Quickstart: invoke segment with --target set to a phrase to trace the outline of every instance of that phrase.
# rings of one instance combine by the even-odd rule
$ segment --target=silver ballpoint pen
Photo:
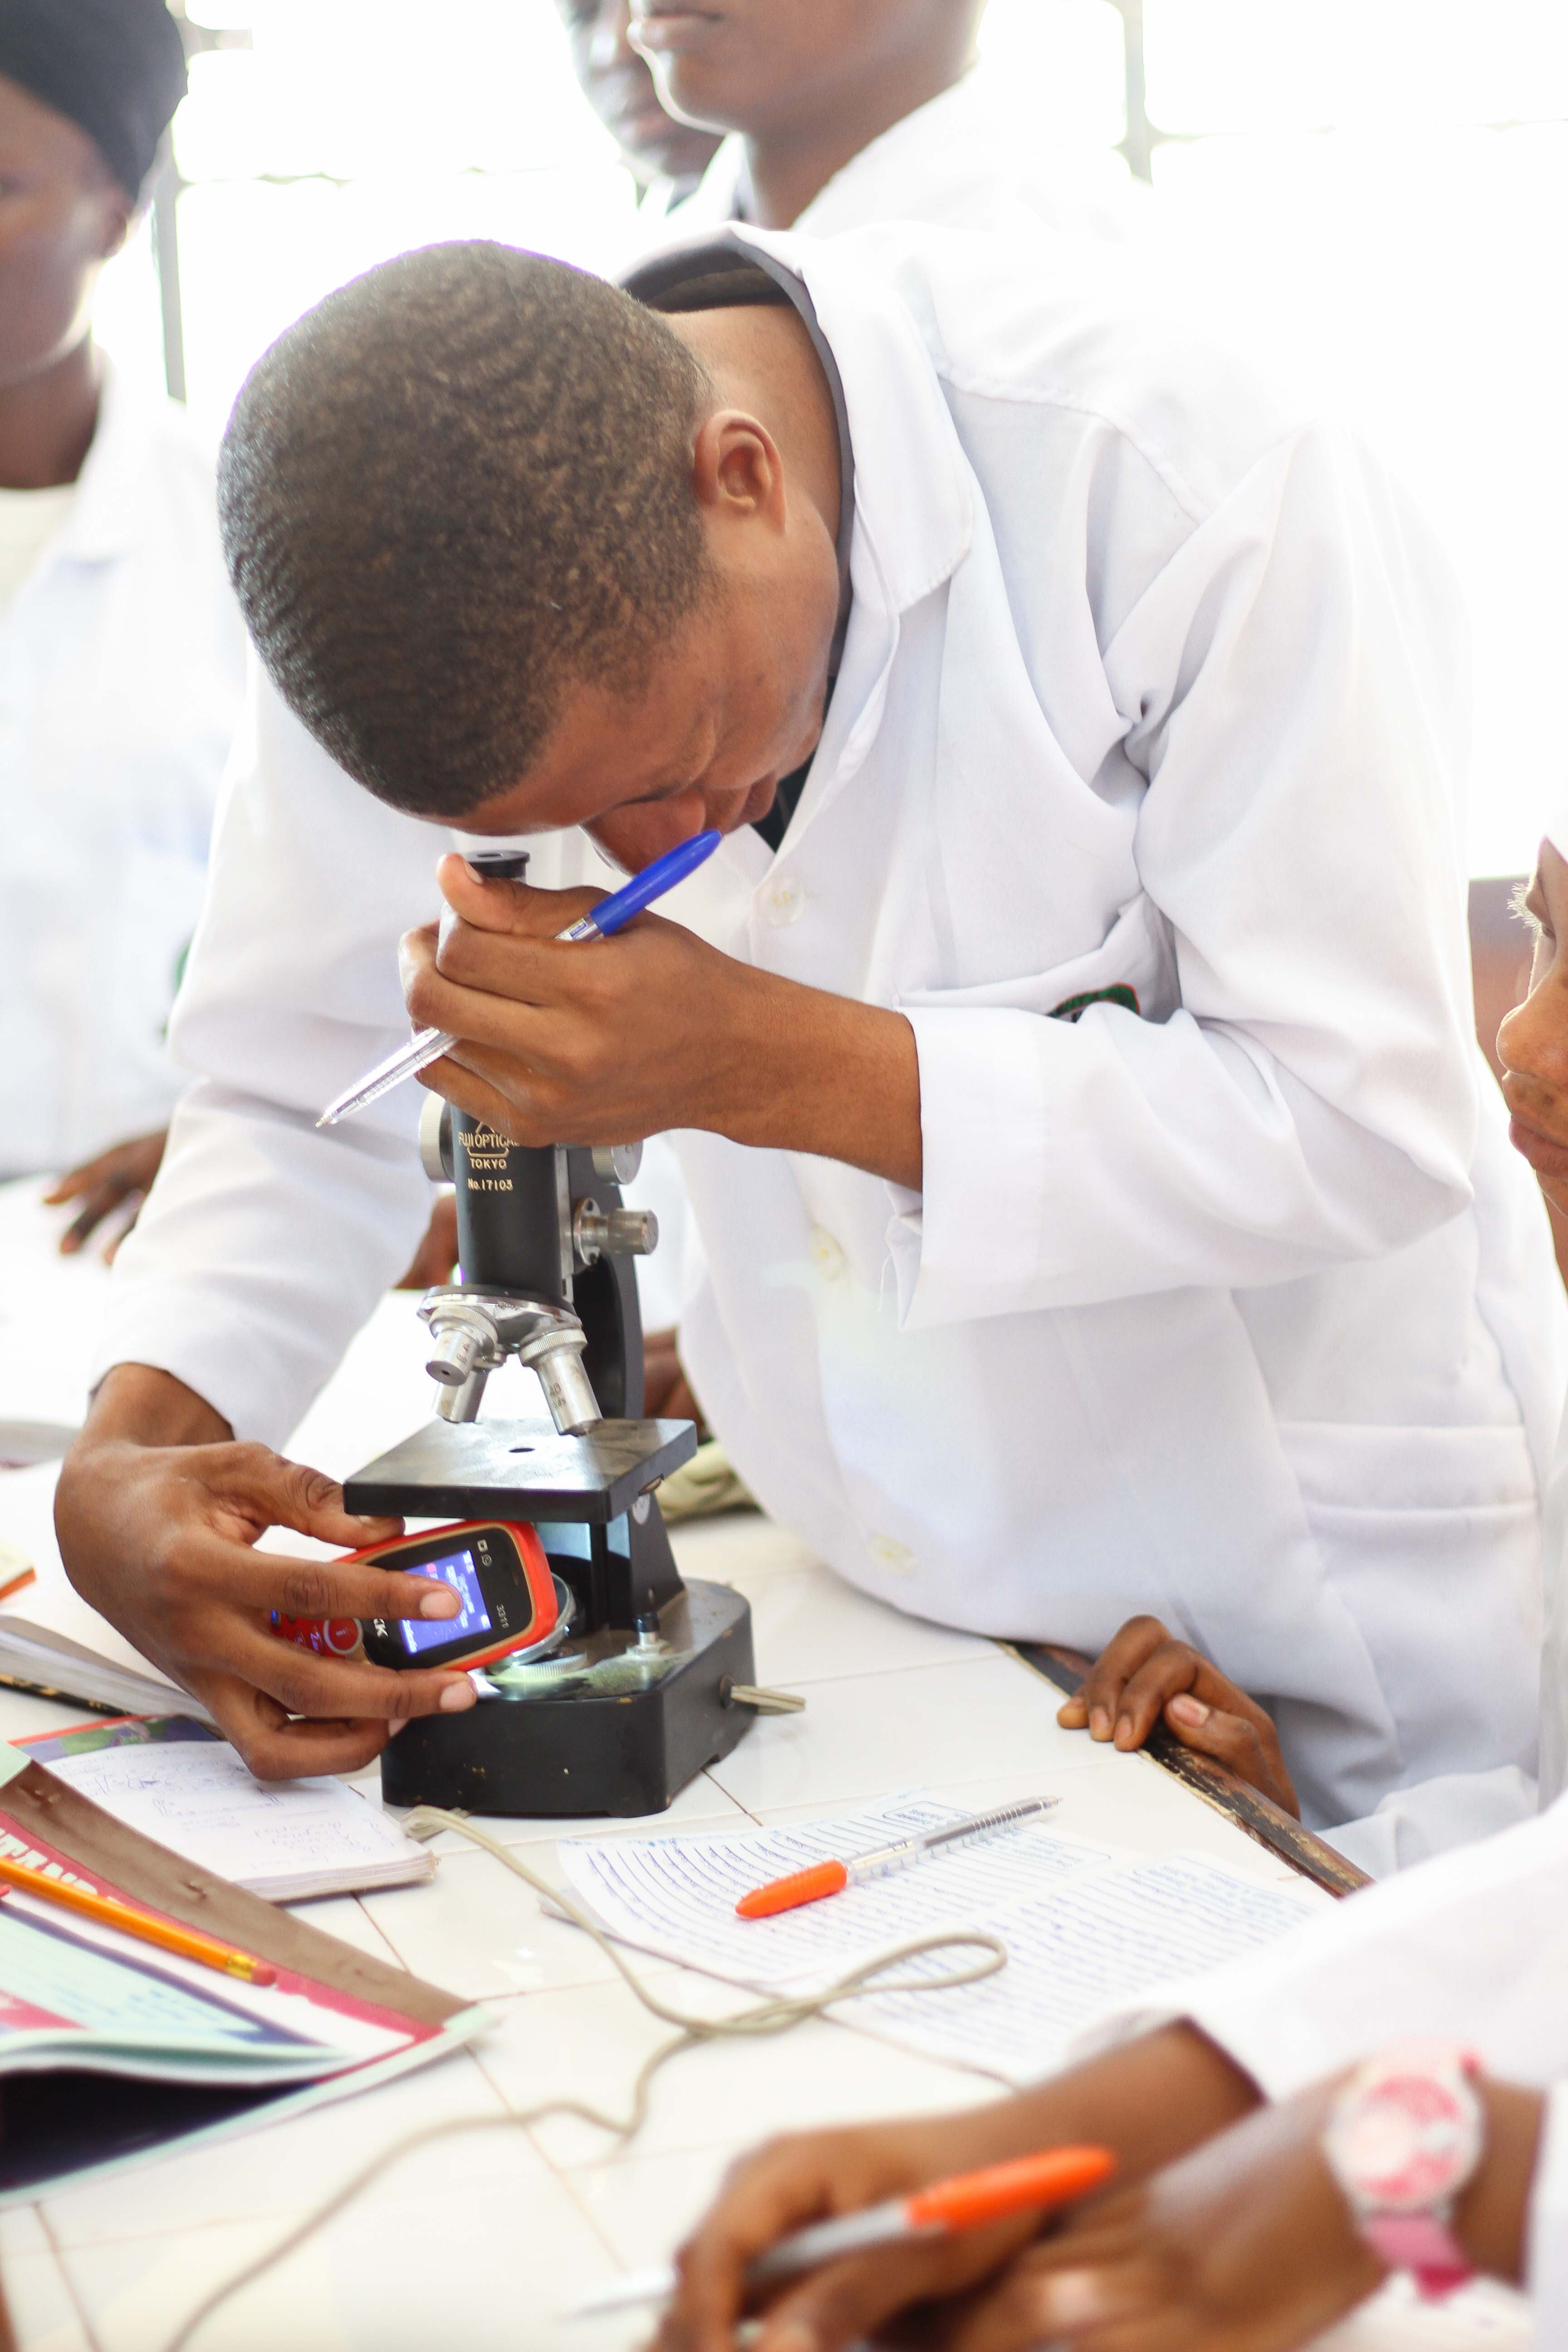
[[[652,862],[624,887],[554,937],[560,942],[585,942],[611,937],[654,900],[683,880],[712,854],[722,835],[711,828],[688,839]],[[458,1034],[426,1028],[371,1069],[327,1106],[317,1121],[318,1129],[328,1128],[374,1103],[458,1043]]]

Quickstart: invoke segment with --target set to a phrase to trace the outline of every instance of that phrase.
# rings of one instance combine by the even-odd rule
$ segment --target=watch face
[[[1479,2151],[1479,2123],[1475,2101],[1466,2089],[1429,2074],[1391,2074],[1363,2088],[1335,2121],[1331,2133],[1334,2168],[1362,2204],[1377,2210],[1401,2211],[1426,2209],[1451,2196],[1468,2178]]]

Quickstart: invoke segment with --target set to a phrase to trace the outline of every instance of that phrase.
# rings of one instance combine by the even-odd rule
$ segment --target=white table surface
[[[656,2083],[647,2125],[628,2146],[570,2117],[452,2138],[409,2156],[353,2208],[205,2325],[195,2352],[424,2352],[458,2343],[468,2352],[621,2352],[647,2332],[628,2318],[567,2326],[561,2314],[618,2271],[661,2260],[704,2205],[735,2152],[768,2133],[796,2126],[960,2107],[996,2093],[986,2077],[893,2048],[840,2021],[815,2021],[770,2043],[711,2046],[677,2057]],[[492,1858],[444,1835],[433,1884],[308,1906],[311,1921],[453,1991],[498,2004],[501,2022],[483,2042],[401,2082],[185,2156],[175,2155],[0,2215],[0,2268],[20,2344],[31,2352],[158,2352],[195,2304],[377,2152],[422,2124],[450,2116],[499,2117],[564,2094],[620,2112],[641,2059],[668,2031],[643,2011],[595,1948]],[[752,1516],[693,1527],[676,1538],[683,1572],[731,1583],[752,1601],[759,1676],[806,1695],[804,1715],[760,1719],[736,1751],[686,1789],[656,1826],[714,1828],[800,1819],[918,1784],[975,1807],[1047,1789],[1061,1795],[1061,1830],[1146,1851],[1198,1850],[1259,1879],[1289,1879],[1289,1870],[1143,1759],[1118,1756],[1057,1727],[1054,1689],[992,1644],[901,1616],[843,1585],[785,1533]],[[402,1434],[428,1409],[409,1300],[388,1301],[290,1450],[339,1472]],[[1530,2339],[1513,2298],[1489,2294],[1435,2317],[1389,2303],[1334,2335],[1336,2352],[1522,2345]],[[28,1332],[37,1339],[40,1303],[68,1298],[78,1347],[101,1283],[79,1265],[54,1288],[39,1245],[51,1225],[11,1188],[0,1193],[0,1253],[7,1276],[25,1260]],[[711,2014],[752,1998],[664,1962],[639,1962],[662,1994]],[[0,1738],[59,1726],[81,1712],[0,1690]],[[484,1824],[553,1877],[557,1823],[521,1820]],[[16,1369],[2,1360],[18,1326],[0,1321],[0,1410],[17,1411]],[[48,1390],[56,1413],[68,1405],[73,1370],[63,1361]],[[573,1824],[571,1834],[621,1835],[635,1823]]]

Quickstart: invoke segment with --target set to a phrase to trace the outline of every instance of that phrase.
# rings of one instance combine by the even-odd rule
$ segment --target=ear
[[[786,515],[783,458],[770,433],[755,417],[736,409],[720,409],[709,416],[699,429],[693,451],[692,483],[699,503],[715,521],[764,520],[782,529]]]

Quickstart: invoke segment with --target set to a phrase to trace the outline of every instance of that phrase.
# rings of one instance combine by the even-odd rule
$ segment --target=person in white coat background
[[[694,193],[669,215],[669,231],[695,235],[736,220],[822,236],[896,218],[988,229],[1040,226],[1121,241],[1141,233],[1147,199],[1119,155],[1085,147],[1069,154],[1053,152],[1047,133],[1024,145],[994,75],[977,61],[977,37],[987,0],[795,0],[785,9],[763,0],[721,0],[700,12],[633,0],[630,38],[649,60],[661,99],[676,117],[728,133]]]
[[[1110,2140],[1121,2162],[1118,2187],[1035,2248],[1003,2235],[954,2250],[882,2253],[826,2266],[773,2305],[757,2352],[839,2352],[919,2300],[950,2297],[949,2319],[921,2336],[946,2352],[1029,2352],[1041,2342],[1172,2352],[1224,2343],[1229,2352],[1279,2352],[1311,2339],[1376,2289],[1395,2263],[1366,2236],[1323,2141],[1337,2107],[1357,2101],[1356,2072],[1395,2053],[1418,2084],[1436,2053],[1409,2050],[1414,2038],[1468,2053],[1477,2130],[1467,2172],[1446,2171],[1441,2081],[1405,2138],[1429,2168],[1406,2213],[1452,2234],[1458,2263],[1527,2290],[1540,2352],[1568,2344],[1568,1420],[1552,1470],[1542,1668],[1541,1817],[1355,1895],[1302,1933],[1101,2022],[1084,2040],[1101,2053],[1035,2091],[966,2115],[786,2137],[740,2167],[687,2249],[679,2294],[659,2337],[660,2352],[720,2352],[741,2309],[744,2264],[794,2226],[1062,2139]],[[1504,1020],[1498,1042],[1513,1139],[1560,1208],[1568,1200],[1568,805],[1544,838],[1524,909],[1537,934],[1529,997]],[[1384,2117],[1384,2160],[1398,2144],[1398,2118]]]
[[[595,116],[616,142],[623,161],[637,184],[639,224],[651,229],[662,224],[671,207],[694,192],[720,143],[718,134],[693,126],[669,114],[661,104],[646,58],[629,39],[630,0],[558,0],[575,78]]]
[[[479,246],[411,255],[331,297],[253,375],[227,444],[227,542],[267,661],[322,739],[263,690],[237,766],[175,1034],[198,1080],[110,1303],[92,1419],[61,1478],[58,1527],[78,1587],[208,1703],[258,1769],[321,1769],[376,1753],[393,1711],[468,1704],[468,1684],[280,1658],[248,1614],[288,1570],[238,1538],[272,1518],[349,1542],[333,1491],[270,1458],[409,1249],[426,1207],[412,1088],[324,1135],[315,1112],[419,1017],[471,1041],[426,1075],[524,1139],[678,1129],[706,1268],[682,1331],[698,1391],[762,1504],[855,1584],[922,1617],[1100,1648],[1131,1609],[1152,1608],[1272,1708],[1309,1822],[1336,1824],[1441,1773],[1535,1769],[1541,1488],[1563,1381],[1542,1203],[1479,1087],[1458,860],[1465,744],[1459,625],[1445,565],[1373,463],[1193,343],[1088,242],[1061,240],[1047,278],[994,240],[897,227],[826,242],[742,231],[638,274],[639,302],[541,259]],[[541,829],[541,881],[581,872],[578,827],[629,868],[709,822],[729,836],[700,877],[601,956],[538,948],[582,894],[486,890],[449,858],[441,883],[462,919],[437,971],[421,931],[399,994],[393,941],[432,913],[432,828]],[[464,467],[545,438],[552,492],[514,473],[503,533],[449,523],[487,510]],[[805,788],[776,852],[752,827],[809,755]],[[322,1605],[366,1613],[352,1576]]]
[[[786,9],[739,0],[697,14],[618,0],[564,0],[582,86],[594,102],[590,60],[602,55],[607,73],[625,73],[626,57],[647,58],[673,122],[708,125],[726,134],[694,191],[665,209],[645,203],[647,249],[710,231],[733,219],[821,236],[897,219],[1024,233],[1041,226],[1125,241],[1143,231],[1148,197],[1118,155],[1084,147],[1068,155],[1053,152],[1047,135],[1026,137],[994,72],[977,62],[977,39],[987,0],[801,0]],[[647,1383],[650,1412],[702,1416],[677,1355],[676,1323],[689,1286],[689,1217],[683,1183],[667,1139],[651,1138],[632,1196],[659,1216],[661,1252],[637,1269],[648,1327]]]
[[[115,372],[95,347],[90,321],[97,278],[134,223],[156,148],[184,89],[184,47],[163,0],[0,0],[0,1177],[67,1171],[93,1160],[61,1193],[82,1200],[76,1241],[113,1204],[151,1182],[170,1111],[184,1083],[163,1040],[180,960],[198,915],[213,810],[244,692],[245,639],[218,545],[211,459],[178,406]]]

